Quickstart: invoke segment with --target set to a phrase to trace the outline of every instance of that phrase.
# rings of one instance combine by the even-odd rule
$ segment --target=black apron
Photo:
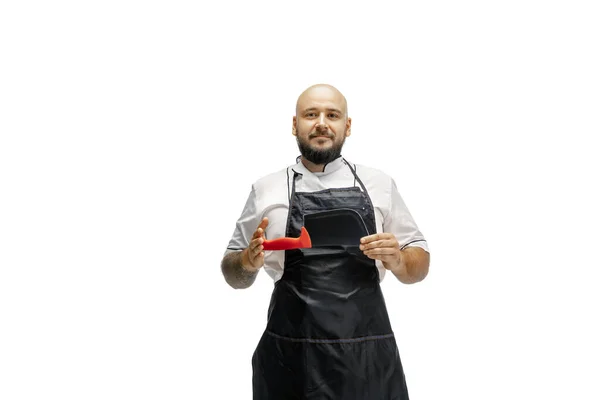
[[[346,248],[332,246],[297,250],[286,250],[283,276],[275,284],[269,307],[267,326],[252,357],[254,400],[402,400],[409,399],[402,365],[379,282],[379,275],[375,262],[359,251],[350,251]],[[346,163],[363,189],[356,186],[308,193],[295,192],[296,171],[293,179],[286,233],[287,237],[298,237],[303,223],[303,214],[349,208],[357,211],[365,222],[369,234],[376,233],[374,209],[366,189],[351,166]]]

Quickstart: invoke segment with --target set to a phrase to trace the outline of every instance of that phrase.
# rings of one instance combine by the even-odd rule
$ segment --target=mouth
[[[323,134],[325,135],[314,134],[316,135],[311,135],[310,134],[309,139],[328,139],[333,140],[333,139],[332,135]]]

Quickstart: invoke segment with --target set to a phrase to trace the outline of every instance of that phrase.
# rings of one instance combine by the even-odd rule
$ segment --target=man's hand
[[[361,243],[360,248],[367,257],[376,260],[380,260],[385,268],[393,273],[397,279],[404,283],[409,284],[420,282],[428,275],[430,259],[429,253],[421,248],[417,247],[408,247],[401,250],[398,242],[395,236],[389,233],[380,233],[361,238]]]
[[[361,243],[360,248],[367,257],[376,260],[380,260],[385,268],[392,271],[400,267],[402,263],[402,256],[399,244],[395,236],[390,233],[379,233],[361,238]]]
[[[264,265],[264,255],[262,243],[264,242],[264,230],[268,224],[267,218],[263,218],[253,235],[251,240],[247,248],[241,251],[235,251],[231,252],[224,257],[221,264],[221,268],[226,281],[230,286],[236,289],[242,289],[250,287],[255,280],[259,270]]]
[[[249,271],[254,272],[258,271],[264,264],[264,255],[262,243],[264,242],[264,231],[268,224],[268,218],[264,217],[254,233],[248,247],[242,251],[242,264],[243,268]]]

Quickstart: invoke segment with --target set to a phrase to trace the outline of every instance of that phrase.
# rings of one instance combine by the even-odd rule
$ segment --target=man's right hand
[[[254,233],[248,247],[242,251],[242,265],[246,270],[254,272],[259,270],[264,264],[264,255],[262,243],[264,242],[264,231],[268,224],[268,218],[264,217]]]

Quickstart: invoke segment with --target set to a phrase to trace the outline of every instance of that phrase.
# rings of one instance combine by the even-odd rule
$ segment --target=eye
[[[312,118],[316,116],[316,113],[311,113],[313,112],[309,113],[308,113],[304,115],[308,118]]]
[[[334,113],[330,113],[329,115],[328,113],[328,118],[332,119],[336,119],[339,118],[338,114]]]

